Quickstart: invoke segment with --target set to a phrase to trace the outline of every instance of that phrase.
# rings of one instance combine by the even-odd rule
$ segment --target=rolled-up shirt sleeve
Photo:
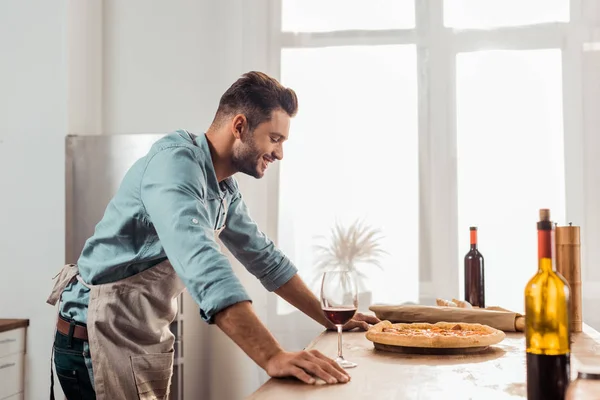
[[[169,260],[194,299],[199,304],[201,317],[208,323],[214,323],[214,316],[227,307],[241,301],[250,301],[250,298],[235,274],[227,257],[221,252],[215,239],[205,203],[205,193],[206,181],[205,174],[195,157],[192,150],[184,147],[175,147],[158,151],[148,163],[141,181],[141,200]]]
[[[293,264],[258,227],[251,217],[239,191],[238,190],[229,206],[225,227],[220,236],[221,240],[234,256],[251,273],[258,278],[264,287],[270,291],[276,290],[288,281],[297,273],[297,269]]]

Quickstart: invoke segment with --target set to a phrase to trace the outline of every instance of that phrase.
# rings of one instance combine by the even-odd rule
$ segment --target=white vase
[[[368,291],[362,291],[358,293],[358,311],[363,313],[371,311],[369,309],[372,303],[372,292]]]

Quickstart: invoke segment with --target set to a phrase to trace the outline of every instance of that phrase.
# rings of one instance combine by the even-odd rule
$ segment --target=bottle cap
[[[472,225],[469,229],[471,230],[469,231],[477,231],[477,227],[473,226]]]
[[[540,209],[539,212],[540,221],[550,221],[550,210],[548,209]]]

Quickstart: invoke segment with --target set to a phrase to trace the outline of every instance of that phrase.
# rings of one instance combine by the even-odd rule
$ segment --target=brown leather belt
[[[74,325],[73,337],[81,340],[88,341],[88,337],[87,328],[79,325]],[[68,336],[70,332],[71,326],[69,322],[59,317],[57,323],[57,330],[61,333]]]

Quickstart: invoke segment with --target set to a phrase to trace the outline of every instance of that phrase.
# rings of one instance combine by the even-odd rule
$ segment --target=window
[[[481,249],[486,261],[487,304],[523,311],[523,286],[536,270],[536,226],[539,208],[550,208],[555,221],[564,225],[574,218],[597,217],[589,202],[600,196],[583,187],[596,176],[588,171],[583,178],[583,166],[597,163],[583,143],[596,143],[593,107],[583,93],[597,102],[597,85],[583,88],[582,75],[596,72],[597,54],[583,58],[585,40],[597,42],[598,19],[590,14],[598,7],[595,0],[325,1],[280,0],[281,21],[276,60],[282,82],[298,91],[301,111],[292,122],[291,135],[280,171],[279,194],[279,243],[299,266],[303,277],[312,282],[313,237],[327,232],[336,216],[345,222],[361,216],[384,230],[388,254],[385,271],[373,270],[365,285],[372,293],[372,302],[397,303],[410,300],[432,305],[437,297],[462,298],[463,258],[468,248],[468,226],[478,225]],[[588,256],[599,264],[598,252],[588,251]],[[385,185],[393,186],[393,196],[386,197]],[[599,48],[598,43],[587,43],[588,50]]]
[[[395,303],[418,300],[418,169],[416,49],[414,45],[392,45],[388,46],[352,46],[283,50],[281,59],[282,83],[296,90],[299,98],[299,114],[292,122],[289,141],[286,145],[285,161],[280,166],[280,195],[279,244],[286,253],[291,255],[307,282],[315,282],[313,289],[318,293],[313,248],[316,236],[327,236],[337,220],[347,226],[358,219],[382,231],[382,247],[388,253],[382,260],[382,271],[372,265],[359,266],[366,278],[360,282],[365,301]],[[365,310],[369,304],[362,304]]]
[[[585,43],[582,64],[582,78],[585,83],[583,90],[583,125],[585,145],[582,156],[584,172],[582,178],[586,193],[585,200],[582,207],[585,211],[583,215],[585,223],[579,223],[578,218],[573,218],[573,225],[581,225],[582,277],[583,314],[585,322],[596,329],[600,329],[600,314],[597,310],[600,305],[600,260],[600,246],[596,245],[600,240],[600,174],[600,158],[598,154],[600,147],[600,135],[598,131],[600,124],[600,75],[600,37],[595,42]]]
[[[415,26],[415,19],[414,0],[282,0],[282,30],[293,32],[323,32],[345,30],[377,30],[411,28]]]
[[[552,22],[569,22],[569,0],[444,0],[444,18],[445,26],[463,29],[471,28],[482,29],[497,27],[523,25]]]
[[[523,313],[523,289],[537,269],[537,239],[535,223],[539,208],[546,207],[551,209],[552,220],[565,224],[565,188],[562,104],[562,84],[561,51],[556,49],[524,51],[487,51],[458,54],[457,59],[457,81],[458,223],[460,243],[459,266],[469,247],[469,226],[476,225],[479,229],[479,247],[485,259],[486,289],[486,305],[498,305]]]

